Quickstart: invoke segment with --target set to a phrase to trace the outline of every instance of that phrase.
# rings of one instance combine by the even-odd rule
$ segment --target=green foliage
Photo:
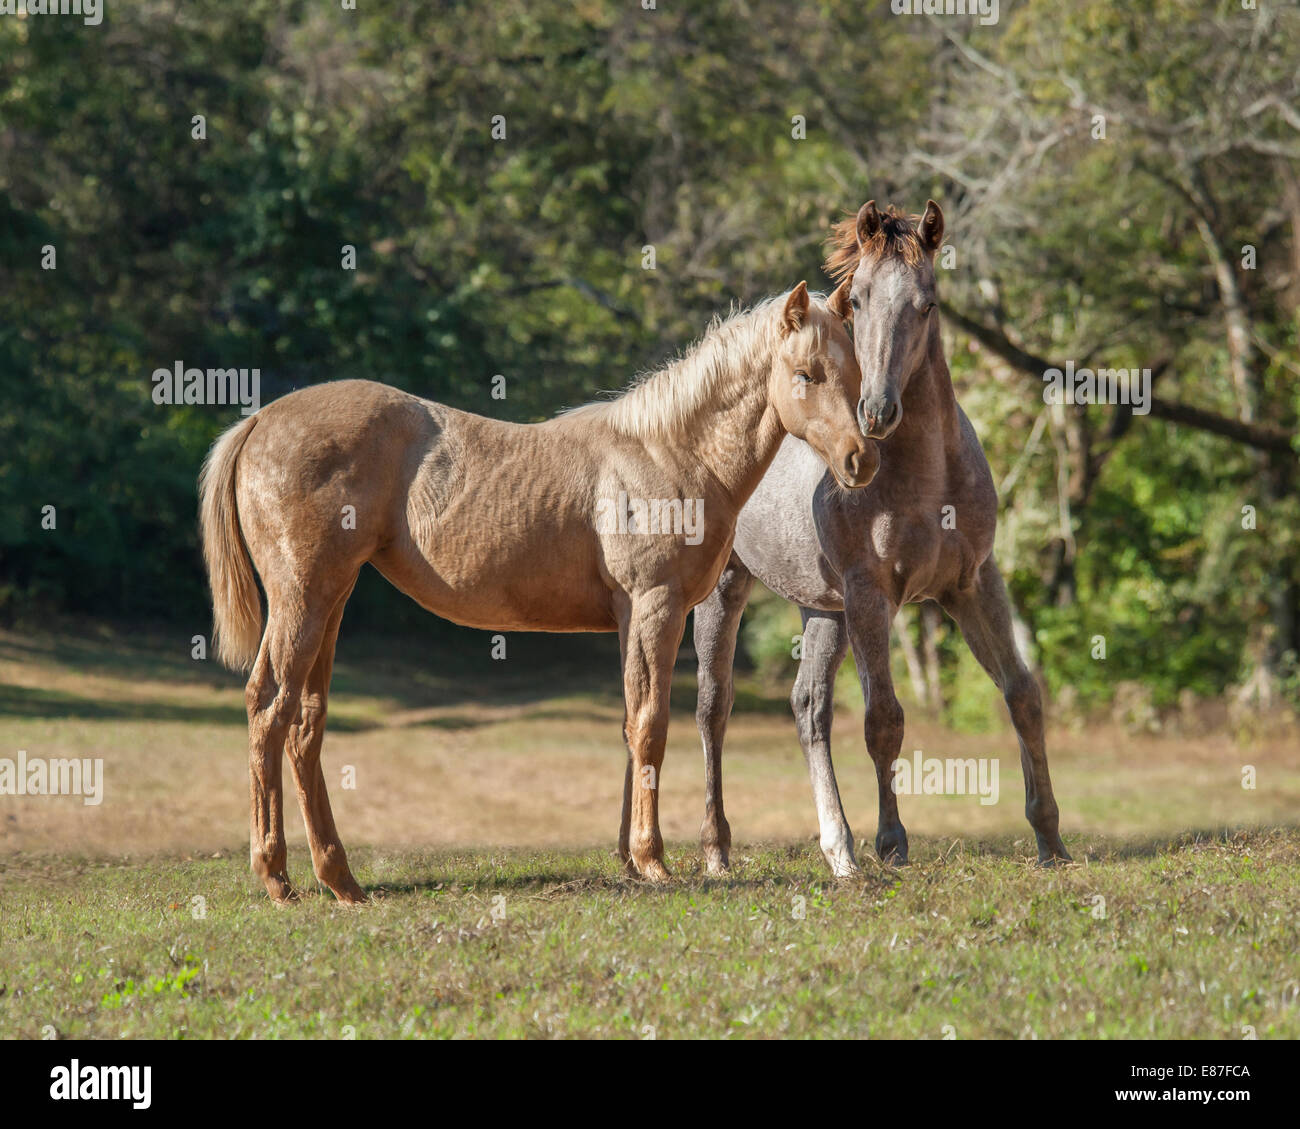
[[[799,612],[793,605],[757,585],[745,613],[741,630],[741,643],[759,678],[767,682],[792,682],[797,668],[796,647],[802,630]]]
[[[1160,394],[1230,418],[1237,413],[1215,275],[1162,141],[1200,114],[1210,131],[1222,125],[1215,20],[1247,19],[1233,5],[1024,2],[977,38],[989,66],[971,64],[932,26],[848,2],[640,6],[614,3],[370,5],[354,13],[301,2],[189,7],[150,0],[113,10],[111,34],[66,20],[0,20],[0,423],[0,616],[41,609],[204,622],[208,604],[196,541],[195,478],[208,443],[236,418],[233,408],[155,406],[149,375],[173,364],[261,369],[263,401],[319,380],[372,377],[469,410],[533,421],[625,383],[696,338],[710,316],[807,278],[815,287],[827,225],[870,195],[915,208],[931,193],[947,208],[959,268],[941,276],[943,296],[1055,360],[1103,349],[1110,366],[1171,361]],[[1100,705],[1119,679],[1146,683],[1158,704],[1240,682],[1258,660],[1261,629],[1300,588],[1300,503],[1253,451],[1206,432],[1142,417],[1113,445],[1088,500],[1063,519],[1057,488],[1076,451],[1058,419],[1027,444],[1044,405],[1034,377],[1005,371],[958,336],[950,344],[957,392],[980,433],[1005,494],[998,548],[1018,610],[1033,632],[1050,685]],[[1294,160],[1234,151],[1200,162],[1229,247],[1258,244],[1262,269],[1242,279],[1265,354],[1258,418],[1294,431],[1300,407],[1295,299],[1293,222],[1278,219],[1299,182]],[[744,639],[764,675],[789,677],[793,612],[761,605],[748,618]],[[1297,70],[1288,13],[1229,73],[1267,88]],[[989,696],[953,631],[941,643],[953,712],[977,725]],[[375,626],[427,621],[404,600],[368,579],[357,601]],[[1026,130],[1052,136],[1005,200],[991,200]],[[1077,549],[1072,592],[1056,606],[1049,556],[1066,532]],[[1096,143],[1076,94],[1080,87],[1125,111]],[[1021,122],[996,101],[997,74],[1018,82]],[[1106,447],[1107,413],[1097,410],[1091,454]],[[1256,506],[1258,530],[1241,530],[1241,506]],[[1104,664],[1089,657],[1095,634],[1108,638]],[[44,246],[57,249],[57,270],[40,269]],[[55,506],[57,529],[41,529],[42,506]],[[341,269],[343,246],[356,248],[357,270]],[[507,399],[491,398],[494,375],[506,377]],[[1280,125],[1265,141],[1291,143]]]
[[[850,3],[793,18],[781,10],[739,22],[723,12],[642,12],[606,2],[542,10],[524,2],[369,8],[359,14],[265,1],[183,14],[158,1],[114,11],[111,37],[60,20],[0,22],[0,134],[11,157],[0,164],[0,276],[8,306],[0,341],[0,605],[198,620],[207,605],[195,531],[195,480],[205,446],[236,417],[230,408],[154,406],[149,375],[171,365],[260,367],[263,402],[306,383],[356,376],[378,379],[469,410],[535,420],[613,387],[688,343],[717,311],[816,276],[821,233],[846,202],[825,180],[828,168],[850,166],[816,123],[808,143],[791,140],[790,114],[827,115],[865,142],[898,118],[835,105],[833,75],[859,70],[870,51],[837,38],[826,20],[851,21]],[[837,65],[832,73],[768,50],[815,34]],[[397,599],[372,586],[362,596],[392,620]],[[40,506],[56,506],[57,531],[40,529]],[[865,98],[890,78],[883,72],[858,84]],[[44,245],[57,248],[57,270],[39,269]],[[340,269],[343,245],[356,247],[357,270]],[[645,244],[656,246],[657,270],[640,268]],[[507,399],[491,399],[491,380],[506,376]],[[496,114],[506,117],[506,140],[490,136]],[[205,116],[206,140],[192,137],[194,114]]]

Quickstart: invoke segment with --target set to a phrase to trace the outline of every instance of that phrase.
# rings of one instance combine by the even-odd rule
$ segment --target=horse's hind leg
[[[854,856],[852,834],[844,814],[835,777],[830,748],[835,677],[848,648],[848,637],[843,614],[817,611],[801,607],[803,628],[800,666],[791,699],[800,741],[810,776],[819,822],[821,850],[836,877],[847,877],[859,872]]]
[[[1022,660],[1014,642],[1009,602],[1004,583],[991,556],[982,566],[971,589],[952,593],[941,602],[960,628],[968,646],[1003,694],[1019,741],[1025,782],[1026,816],[1036,834],[1039,862],[1046,865],[1071,859],[1059,836],[1059,814],[1052,788],[1045,749],[1041,695],[1036,682]]]
[[[628,851],[632,865],[641,877],[656,882],[670,878],[663,861],[663,845],[658,816],[658,798],[669,716],[669,693],[673,666],[685,623],[686,609],[678,593],[667,586],[632,595],[619,611],[621,637],[625,639],[623,669],[626,714],[625,733],[632,760]]]
[[[891,625],[897,609],[868,578],[845,576],[845,616],[866,704],[865,740],[877,774],[879,802],[878,828],[875,845],[878,856],[887,863],[904,866],[908,861],[908,838],[899,816],[893,784],[893,768],[900,751],[904,728],[904,714],[893,688],[889,648]]]
[[[286,738],[298,715],[303,688],[317,657],[329,610],[319,611],[303,606],[302,601],[269,599],[268,622],[244,695],[249,719],[250,761],[250,857],[252,870],[262,879],[270,897],[279,902],[289,901],[295,896],[287,876],[283,812],[281,758]]]
[[[733,665],[739,624],[755,578],[733,554],[711,595],[694,609],[694,638],[698,661],[697,725],[701,735],[705,759],[706,809],[700,833],[700,844],[707,874],[723,874],[728,869],[731,835],[723,804],[721,768],[722,749],[728,720],[734,701]]]
[[[327,623],[320,647],[302,696],[298,721],[291,727],[285,746],[294,776],[316,876],[343,904],[359,904],[367,899],[352,875],[333,818],[320,760],[324,734],[330,681],[337,637],[346,602],[352,590],[350,585],[348,591],[340,598]]]

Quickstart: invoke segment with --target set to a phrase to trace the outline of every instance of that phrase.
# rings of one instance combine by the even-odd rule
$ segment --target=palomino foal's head
[[[770,398],[787,432],[807,442],[822,458],[841,485],[851,489],[868,485],[878,468],[879,456],[874,443],[868,441],[859,425],[860,413],[861,375],[850,338],[843,328],[841,315],[812,300],[803,281],[786,298],[780,321],[781,344],[775,352],[771,373]]]
[[[831,309],[853,321],[856,353],[862,372],[861,424],[871,438],[886,439],[903,419],[902,399],[910,376],[923,364],[936,323],[937,294],[933,259],[943,240],[944,222],[940,207],[931,199],[922,217],[910,219],[892,207],[881,214],[872,200],[864,205],[855,218],[836,225],[831,235],[832,252],[825,267],[840,284],[830,299]]]

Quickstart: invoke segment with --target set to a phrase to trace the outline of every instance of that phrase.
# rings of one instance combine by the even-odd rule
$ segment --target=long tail
[[[261,601],[251,560],[242,536],[235,494],[235,475],[238,458],[257,417],[252,416],[227,430],[215,442],[204,463],[199,478],[201,534],[209,582],[213,596],[215,649],[220,661],[235,671],[247,671],[255,661],[263,630]]]

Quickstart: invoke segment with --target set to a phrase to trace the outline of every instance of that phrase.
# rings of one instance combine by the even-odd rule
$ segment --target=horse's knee
[[[719,721],[729,716],[734,702],[734,689],[729,682],[724,685],[722,681],[709,676],[702,676],[699,683],[696,716],[697,726],[703,731],[710,731]]]
[[[831,719],[833,711],[833,684],[819,684],[799,678],[796,682],[791,695],[791,703],[800,737],[806,744],[829,740]]]
[[[668,727],[668,710],[655,704],[646,706],[628,714],[625,722],[624,731],[625,741],[635,754],[649,761],[653,761],[657,757],[661,760]]]
[[[889,743],[895,735],[901,738],[905,717],[903,708],[894,693],[884,694],[872,693],[865,719],[865,733],[869,746],[879,743]]]

